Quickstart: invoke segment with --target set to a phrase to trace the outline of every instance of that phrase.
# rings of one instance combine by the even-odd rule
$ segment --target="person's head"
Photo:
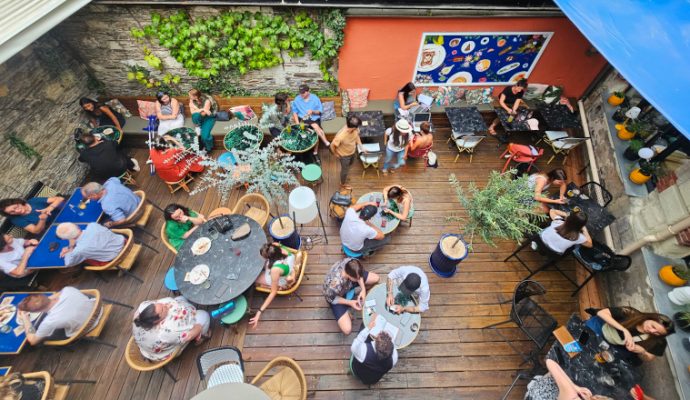
[[[399,91],[399,92],[403,92],[405,97],[416,90],[416,87],[413,82],[407,82]]]
[[[579,236],[583,229],[586,225],[588,218],[587,214],[582,211],[578,212],[571,212],[566,218],[563,224],[555,228],[556,232],[561,236],[566,239],[571,241],[575,241]]]
[[[163,137],[158,137],[154,139],[153,139],[151,143],[151,146],[156,150],[161,151],[165,151],[171,147],[171,144]]]
[[[565,184],[566,184],[567,178],[566,172],[561,168],[555,168],[547,173],[547,178],[550,183],[559,186]]]
[[[96,137],[92,134],[89,132],[83,132],[80,136],[80,142],[89,147],[93,146],[97,141]]]
[[[40,294],[31,294],[21,300],[17,307],[20,311],[31,312],[43,312],[48,310],[50,304],[50,300],[47,296]]]
[[[394,185],[388,190],[387,197],[390,199],[399,200],[405,195],[406,191],[402,187]]]
[[[429,134],[431,134],[431,127],[429,123],[425,121],[426,122],[422,122],[419,127],[420,131],[420,133],[424,135]]]
[[[81,193],[83,198],[91,200],[98,200],[102,198],[105,193],[104,187],[100,184],[96,182],[90,182],[86,184],[81,188]]]
[[[367,221],[371,219],[378,211],[377,207],[372,205],[367,205],[362,208],[359,213],[359,218],[363,220],[363,221]]]
[[[527,79],[523,79],[525,78],[518,80],[514,86],[514,90],[517,92],[522,92],[526,90],[528,86],[528,82]]]
[[[420,287],[421,283],[421,278],[418,274],[414,273],[409,273],[405,278],[401,284],[400,283],[399,289],[402,293],[406,295],[410,295],[416,291]]]
[[[663,314],[653,313],[645,313],[639,312],[633,317],[621,324],[628,330],[635,328],[641,333],[645,333],[654,336],[664,337],[676,332],[673,321],[667,316]]]
[[[310,89],[308,85],[304,84],[303,84],[299,86],[299,93],[302,98],[306,100],[307,99],[309,98],[310,94]]]
[[[0,202],[0,214],[6,217],[11,216],[25,215],[29,213],[28,206],[27,208],[28,203],[23,199],[17,198],[1,199]]]
[[[274,99],[275,104],[281,107],[285,105],[287,102],[288,98],[288,94],[283,92],[280,92],[275,94]]]
[[[389,358],[392,354],[394,348],[391,336],[387,332],[383,331],[378,334],[375,340],[375,348],[378,360],[383,360]]]
[[[268,265],[271,265],[277,261],[282,260],[285,256],[281,248],[271,243],[267,243],[262,246],[260,250],[260,254],[263,258],[267,260]]]
[[[95,100],[89,98],[84,97],[80,98],[79,103],[83,110],[84,110],[88,112],[92,112],[99,108],[100,104]]]
[[[363,278],[364,272],[364,268],[360,260],[352,258],[345,264],[344,271],[347,276],[351,281],[358,282],[360,278]]]
[[[56,229],[56,234],[60,239],[67,240],[74,240],[78,238],[82,231],[76,224],[72,223],[60,223]]]
[[[163,304],[156,303],[152,303],[146,307],[137,315],[133,321],[136,326],[147,330],[151,329],[167,316],[167,307]]]
[[[193,100],[198,101],[200,100],[202,95],[201,91],[195,88],[192,88],[188,93],[189,97]]]
[[[3,234],[5,235],[0,235],[0,251],[3,251],[8,250],[12,243],[14,239],[11,235],[7,234]]]
[[[358,117],[354,115],[350,115],[346,120],[346,124],[347,128],[352,129],[359,128],[361,125],[361,119]]]
[[[399,119],[393,128],[393,133],[392,140],[395,145],[399,147],[403,147],[407,144],[409,136],[413,129],[409,123],[406,119]]]
[[[159,103],[165,105],[170,103],[171,99],[168,92],[162,91],[161,91],[157,93],[156,97]]]
[[[164,212],[164,218],[167,220],[181,221],[184,216],[189,216],[190,214],[188,208],[176,203],[172,203],[165,207]]]

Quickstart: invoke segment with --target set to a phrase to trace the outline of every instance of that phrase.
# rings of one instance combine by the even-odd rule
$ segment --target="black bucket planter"
[[[439,276],[445,278],[451,278],[457,271],[457,264],[466,258],[468,254],[468,246],[464,241],[462,235],[452,234],[445,234],[440,239],[434,252],[430,255],[429,264],[433,272]],[[443,245],[444,243],[444,239],[448,239],[445,244],[450,243],[457,245],[462,250],[459,255],[449,255]]]
[[[627,147],[623,154],[624,158],[625,158],[630,161],[635,161],[639,160],[639,157],[638,152],[630,148],[632,147]]]
[[[676,327],[684,331],[685,332],[690,332],[690,321],[685,320],[681,319],[681,316],[685,313],[681,312],[678,312],[673,315],[673,319],[675,326]]]
[[[293,221],[287,214],[280,217],[284,224],[288,225],[289,227],[286,232],[277,232],[280,228],[280,224],[277,217],[272,219],[269,224],[269,232],[273,239],[283,245],[293,249],[299,250],[301,245],[301,239]]]

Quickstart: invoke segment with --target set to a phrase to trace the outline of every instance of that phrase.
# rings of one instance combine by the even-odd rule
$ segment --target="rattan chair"
[[[304,277],[308,258],[308,253],[303,250],[297,250],[290,248],[286,248],[288,252],[294,253],[297,260],[297,257],[301,257],[300,264],[294,267],[297,269],[295,282],[289,288],[282,290],[278,290],[277,294],[282,296],[286,295],[290,295],[294,294],[302,301],[303,299],[296,292],[300,285]],[[258,285],[255,285],[255,289],[260,292],[267,293],[271,292],[270,288]]]
[[[142,190],[138,190],[133,192],[140,200],[139,204],[135,210],[120,224],[117,226],[124,228],[135,228],[140,230],[152,237],[157,238],[152,233],[148,232],[145,228],[150,218],[153,209],[153,205],[147,203],[146,193]]]
[[[174,382],[177,382],[177,378],[171,373],[167,367],[167,365],[177,357],[181,351],[179,350],[175,351],[171,356],[161,361],[153,361],[146,358],[142,355],[133,337],[130,337],[126,347],[125,356],[126,361],[130,368],[140,372],[144,372],[153,371],[157,369],[162,368],[166,374],[172,378]]]
[[[306,400],[307,396],[307,383],[305,375],[299,365],[293,359],[282,356],[274,359],[267,364],[254,378],[251,382],[252,385],[256,385],[271,369],[278,367],[282,368],[258,387],[267,394],[272,400],[293,399]]]
[[[66,398],[67,391],[70,387],[66,385],[55,385],[54,381],[52,377],[49,372],[45,371],[40,371],[36,372],[25,373],[21,374],[24,379],[33,380],[43,380],[45,383],[44,387],[44,391],[41,397],[41,400],[49,400],[47,399],[56,400],[62,400]],[[67,389],[62,388],[59,390],[62,397],[58,397],[58,387],[56,386],[66,387]]]
[[[211,211],[208,217],[208,219],[210,219],[224,215],[229,215],[233,214],[233,210],[230,209],[225,207],[220,207]]]
[[[256,193],[248,193],[241,197],[236,204],[233,210],[233,214],[241,214],[254,220],[262,227],[264,227],[270,218],[270,206],[267,199],[263,195]]]
[[[178,252],[176,248],[169,242],[166,231],[166,223],[165,220],[161,227],[160,236],[161,240],[168,250],[170,250],[175,256]]]
[[[101,296],[100,292],[96,289],[85,289],[80,291],[89,297],[95,299],[94,307],[86,323],[71,337],[61,340],[47,340],[42,343],[47,346],[68,346],[81,339],[115,348],[116,346],[110,343],[98,339],[106,324],[112,311],[112,305],[108,304],[102,305]]]
[[[200,379],[206,382],[207,388],[226,383],[244,383],[244,366],[240,349],[233,346],[224,346],[222,347],[206,350],[197,357],[197,363]]]
[[[134,243],[132,230],[128,229],[112,229],[112,232],[126,236],[126,241],[121,252],[110,263],[101,266],[89,265],[84,266],[85,270],[100,272],[112,270],[118,270],[119,272],[130,276],[142,283],[144,281],[130,271],[138,256],[141,251],[141,244]],[[98,275],[101,279],[105,279],[102,276]]]

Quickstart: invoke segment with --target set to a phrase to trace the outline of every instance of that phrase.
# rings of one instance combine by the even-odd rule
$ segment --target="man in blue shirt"
[[[330,143],[327,139],[324,132],[321,127],[321,115],[323,112],[323,106],[318,96],[311,94],[308,86],[304,84],[299,87],[299,94],[292,103],[293,119],[296,123],[304,122],[316,132],[326,147],[330,147]],[[319,164],[321,163],[318,154],[318,141],[314,148],[314,157]]]
[[[137,195],[128,188],[122,184],[118,178],[112,177],[107,180],[103,185],[95,182],[88,183],[81,189],[83,198],[97,201],[100,203],[103,210],[108,216],[110,220],[103,224],[107,227],[114,227],[123,224],[126,219],[134,213],[138,206],[141,200]]]

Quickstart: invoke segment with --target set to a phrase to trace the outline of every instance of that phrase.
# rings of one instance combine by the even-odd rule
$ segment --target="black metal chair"
[[[631,257],[624,255],[618,255],[606,245],[598,242],[593,242],[593,246],[589,248],[578,246],[572,252],[574,257],[579,263],[588,273],[588,277],[577,288],[572,294],[573,297],[583,287],[598,273],[612,271],[625,271],[631,266]]]
[[[224,346],[205,351],[198,356],[197,363],[200,379],[206,382],[208,388],[225,383],[240,383],[244,382],[244,366],[240,349],[233,346]]]
[[[612,201],[612,197],[611,193],[606,190],[602,185],[594,181],[590,181],[580,186],[580,192],[590,198],[596,201],[600,206],[604,208]]]
[[[539,233],[537,233],[528,238],[512,253],[503,261],[505,262],[514,257],[531,273],[523,279],[529,279],[536,274],[544,270],[550,266],[552,266],[577,288],[578,283],[569,276],[558,266],[558,262],[560,261],[572,252],[573,248],[568,249],[564,254],[558,253],[552,250],[545,244],[543,242]],[[537,247],[536,251],[547,259],[535,270],[530,269],[528,265],[519,257],[519,252],[532,243],[535,243]]]
[[[530,297],[544,295],[546,292],[545,288],[538,282],[530,280],[523,280],[516,286],[512,300],[512,307],[509,315],[510,319],[497,323],[486,326],[482,329],[490,328],[494,329],[498,326],[513,322],[534,344],[534,349],[527,354],[524,353],[514,345],[512,341],[507,338],[498,330],[496,331],[507,344],[518,354],[524,359],[522,365],[531,361],[535,368],[539,365],[539,355],[541,352],[551,340],[553,331],[558,325],[556,320],[546,311],[534,301]]]

